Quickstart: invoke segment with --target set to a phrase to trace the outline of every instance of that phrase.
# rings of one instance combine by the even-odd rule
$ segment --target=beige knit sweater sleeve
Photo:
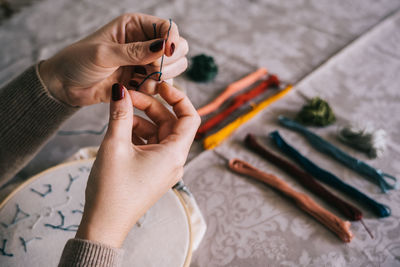
[[[64,104],[53,98],[43,84],[38,72],[38,64],[31,67],[0,90],[0,187],[8,181],[27,163],[28,163],[46,142],[57,130],[63,122],[79,109]],[[123,254],[123,250],[107,246],[99,243],[78,239],[70,239],[65,246],[60,261],[59,266],[120,266]]]
[[[0,186],[9,180],[30,161],[39,150],[56,131],[63,122],[79,109],[67,106],[53,98],[43,85],[38,72],[38,64],[31,67],[4,87],[0,89],[0,119],[1,123],[0,132]]]
[[[110,247],[100,243],[74,238],[76,239],[70,239],[65,246],[59,265],[59,267],[87,266],[105,267],[110,266],[116,267],[121,265],[123,254],[123,250]]]

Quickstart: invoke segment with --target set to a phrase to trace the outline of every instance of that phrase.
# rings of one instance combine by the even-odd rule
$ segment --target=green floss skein
[[[304,105],[303,107],[296,117],[296,121],[297,121],[305,125],[318,126],[326,126],[332,124],[336,119],[332,109],[327,102],[318,97],[315,97],[310,100],[308,104]]]
[[[191,64],[189,70],[188,69],[187,74],[191,80],[198,82],[207,82],[213,80],[216,76],[218,72],[218,67],[215,62],[213,58],[213,57],[205,55],[206,54],[201,54],[191,58]]]

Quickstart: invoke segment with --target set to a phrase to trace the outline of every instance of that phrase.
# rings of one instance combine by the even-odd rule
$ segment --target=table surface
[[[269,132],[277,129],[304,154],[369,195],[392,208],[392,217],[379,219],[363,209],[365,222],[376,237],[372,240],[358,222],[353,223],[351,228],[356,238],[349,244],[345,244],[314,220],[297,209],[268,187],[228,171],[223,161],[211,151],[203,151],[199,142],[193,144],[183,178],[195,196],[208,224],[207,233],[199,248],[193,255],[192,266],[400,266],[400,193],[396,191],[385,194],[379,193],[379,188],[310,147],[302,137],[279,126],[276,121],[279,114],[293,116],[305,102],[305,98],[320,96],[331,104],[338,118],[337,124],[323,129],[314,129],[317,133],[351,154],[400,178],[400,115],[400,44],[400,0],[359,0],[355,1],[325,0],[298,0],[294,1],[260,0],[247,1],[231,0],[214,1],[210,0],[196,1],[172,0],[163,1],[111,0],[41,0],[23,8],[0,25],[0,84],[4,84],[33,63],[50,56],[63,47],[81,38],[120,14],[126,12],[140,12],[173,19],[179,26],[181,35],[189,41],[191,55],[205,53],[213,56],[219,67],[219,74],[214,82],[206,84],[193,83],[184,77],[177,78],[177,82],[186,89],[195,106],[199,107],[210,101],[230,83],[261,67],[265,67],[284,81],[293,83],[296,87],[293,91],[244,125],[216,149],[227,156],[241,158],[266,171],[274,173],[300,191],[305,191],[288,175],[245,149],[241,143],[247,132],[266,137]],[[350,120],[368,121],[388,132],[388,149],[382,158],[373,160],[336,141],[337,126]],[[64,160],[82,147],[100,144],[103,135],[60,136],[56,135],[24,170],[20,172],[11,185],[0,193],[3,196],[24,179]],[[82,109],[62,126],[62,130],[101,129],[108,119],[108,105],[102,104]]]

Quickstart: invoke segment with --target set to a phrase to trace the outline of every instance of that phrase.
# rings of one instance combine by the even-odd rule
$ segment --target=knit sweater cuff
[[[96,242],[80,239],[75,238],[75,239],[69,239],[65,246],[60,260],[59,267],[80,266],[96,266],[100,267],[121,266],[124,249],[120,249],[112,247]]]

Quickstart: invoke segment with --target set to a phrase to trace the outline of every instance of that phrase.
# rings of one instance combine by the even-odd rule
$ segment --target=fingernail
[[[146,67],[140,66],[135,66],[134,68],[134,72],[139,74],[146,75],[147,73],[146,69],[144,68]]]
[[[164,45],[164,40],[158,40],[154,42],[150,45],[150,50],[153,52],[157,52],[161,50],[162,50],[162,49]]]
[[[136,91],[139,84],[138,82],[134,80],[130,80],[129,83],[130,86],[134,87],[134,88]]]
[[[123,86],[118,83],[115,83],[112,87],[112,100],[114,101],[118,101],[124,98],[124,94],[125,92]]]
[[[175,45],[173,42],[170,47],[170,55],[172,56],[175,50]]]

